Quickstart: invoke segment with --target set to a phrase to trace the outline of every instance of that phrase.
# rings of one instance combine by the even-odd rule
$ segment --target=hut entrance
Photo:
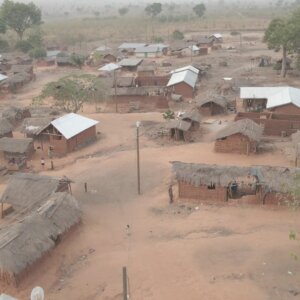
[[[184,134],[182,130],[179,130],[175,128],[173,129],[171,129],[171,137],[175,139],[174,140],[178,141],[180,140],[184,140]]]
[[[228,187],[228,198],[231,199],[239,199],[243,197],[244,196],[252,195],[256,195],[257,191],[257,178],[254,176],[250,176],[250,175],[245,178],[242,179],[244,180],[230,182],[229,186]]]

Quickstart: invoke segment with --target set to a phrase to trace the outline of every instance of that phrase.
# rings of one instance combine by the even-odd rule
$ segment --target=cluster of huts
[[[80,222],[81,216],[81,210],[76,199],[71,195],[71,181],[65,177],[52,177],[26,173],[16,173],[10,179],[7,187],[0,200],[1,210],[2,224],[0,228],[0,279],[3,283],[17,286],[22,278],[58,244],[70,230],[71,230]]]
[[[38,146],[43,149],[47,145],[49,156],[61,156],[78,149],[96,140],[97,136],[97,127],[98,121],[77,114],[71,113],[61,116],[54,116],[50,114],[38,117],[33,113],[33,116],[28,109],[15,108],[11,107],[10,110],[4,110],[0,119],[0,152],[7,163],[6,167],[10,171],[16,171],[26,167],[28,162],[33,156]],[[19,126],[25,138],[13,137],[13,130]]]
[[[12,93],[17,91],[21,88],[26,84],[35,79],[35,76],[33,68],[33,60],[28,57],[24,55],[16,56],[9,54],[2,54],[0,58],[0,85],[1,95],[3,96],[8,93]]]
[[[196,202],[203,201],[226,202],[232,199],[239,199],[245,196],[252,196],[257,204],[270,204],[274,205],[283,204],[284,201],[293,200],[293,194],[297,186],[297,179],[300,173],[300,169],[296,168],[261,166],[242,167],[186,163],[180,162],[173,162],[172,165],[174,173],[178,186],[178,197],[183,200]]]

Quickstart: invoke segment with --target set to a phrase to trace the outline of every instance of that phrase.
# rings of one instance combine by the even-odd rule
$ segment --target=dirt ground
[[[177,202],[169,206],[167,190],[169,183],[173,180],[170,161],[247,166],[258,165],[292,166],[281,150],[250,156],[214,153],[213,149],[212,134],[219,129],[220,124],[205,125],[206,133],[199,142],[187,144],[158,143],[145,135],[145,128],[141,127],[141,185],[142,195],[137,195],[136,156],[136,121],[153,122],[163,122],[161,113],[126,114],[101,114],[85,109],[84,114],[100,121],[98,128],[98,140],[93,144],[64,158],[54,159],[55,170],[50,172],[48,159],[45,171],[40,168],[39,159],[44,154],[38,151],[31,163],[33,169],[42,173],[57,176],[65,175],[74,181],[72,188],[74,196],[79,200],[83,210],[82,223],[73,231],[52,251],[28,273],[17,289],[10,287],[1,287],[1,292],[6,292],[22,300],[28,299],[31,289],[38,285],[43,287],[49,300],[81,299],[90,300],[113,300],[122,299],[122,267],[126,266],[128,271],[130,299],[158,299],[173,300],[186,299],[190,300],[207,299],[217,300],[226,299],[236,300],[241,299],[271,300],[300,299],[300,279],[299,264],[290,254],[299,254],[299,242],[289,240],[289,230],[300,231],[299,214],[286,208],[251,206],[246,204],[214,205],[184,205]],[[254,52],[240,54],[214,53],[204,59],[213,64],[212,75],[203,89],[203,93],[207,91],[225,76],[236,76],[240,81],[241,67],[246,68],[249,63],[245,58]],[[61,73],[38,70],[41,75],[33,85],[14,97],[17,102],[29,104],[32,96],[36,95],[45,83],[59,77]],[[217,68],[216,55],[220,60],[222,55],[232,56],[232,65],[226,69]],[[264,76],[270,81],[269,73],[276,77],[271,69],[256,69],[254,77]],[[258,45],[254,53],[271,53]],[[84,192],[84,182],[88,183],[88,193]],[[233,116],[225,116],[222,121],[230,120]]]

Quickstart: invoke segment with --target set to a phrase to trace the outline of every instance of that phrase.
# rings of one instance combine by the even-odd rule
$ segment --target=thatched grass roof
[[[190,129],[191,125],[191,123],[189,122],[184,121],[179,119],[175,120],[173,120],[169,122],[166,124],[166,128],[171,129],[177,129],[183,131],[188,131]]]
[[[206,104],[211,102],[217,105],[223,107],[221,108],[226,108],[228,102],[226,97],[219,95],[217,96],[213,96],[201,99],[196,99],[196,105],[197,107],[201,107]]]
[[[257,124],[253,121],[249,119],[241,119],[243,120],[235,121],[228,125],[217,133],[216,138],[217,139],[221,139],[236,134],[241,134],[248,137],[251,140],[259,142],[263,134],[263,127]]]
[[[21,73],[17,73],[11,76],[5,81],[5,83],[11,86],[11,85],[18,84],[24,84],[30,82],[31,78],[30,74],[26,72],[19,72]]]
[[[24,119],[24,117],[28,117],[31,115],[29,109],[27,108],[23,108],[11,106],[9,106],[2,111],[1,114],[2,117],[7,119],[12,123],[14,123]]]
[[[33,140],[30,138],[24,138],[20,139],[7,137],[4,137],[0,138],[0,151],[6,152],[9,153],[14,153],[25,154],[31,146],[33,144]]]
[[[297,178],[299,178],[300,172],[300,168],[275,167],[271,166],[255,166],[249,167],[227,166],[215,165],[199,164],[176,162],[172,162],[173,171],[175,172],[177,180],[186,182],[198,187],[198,186],[215,184],[216,186],[227,187],[234,181],[239,182],[251,176],[255,177],[257,180],[257,184],[263,187],[267,192],[286,193],[291,192],[297,185]]]
[[[14,275],[18,275],[24,270],[35,262],[55,246],[55,240],[64,233],[68,231],[75,224],[79,223],[81,216],[81,211],[76,200],[69,193],[58,193],[49,198],[41,207],[19,222],[0,229],[0,268],[2,272],[8,272]]]
[[[13,128],[12,124],[5,118],[0,118],[0,136],[4,136],[4,135],[9,133],[12,132]]]
[[[191,121],[200,123],[202,118],[201,117],[201,116],[197,110],[196,109],[192,109],[194,110],[187,111],[183,113],[180,117],[183,121]]]
[[[24,119],[22,125],[21,132],[30,135],[39,135],[54,119],[55,118],[48,117],[45,117],[41,118],[28,118]]]
[[[31,65],[23,65],[19,64],[17,65],[13,65],[11,71],[16,74],[17,73],[29,73],[33,72],[33,66]]]
[[[14,210],[19,211],[29,209],[44,202],[52,194],[63,190],[70,182],[69,178],[63,177],[56,177],[44,176],[36,174],[24,173],[15,173],[10,179],[8,184],[1,198],[0,203],[7,203],[13,206]]]

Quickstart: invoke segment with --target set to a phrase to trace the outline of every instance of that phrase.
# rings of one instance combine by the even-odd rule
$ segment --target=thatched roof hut
[[[194,122],[200,123],[202,118],[201,117],[201,116],[197,110],[194,109],[192,110],[187,111],[180,115],[180,117],[183,121]]]
[[[1,114],[2,117],[7,119],[10,123],[15,124],[24,119],[24,118],[31,117],[31,114],[28,108],[23,108],[19,107],[9,106],[2,111]]]
[[[263,129],[264,128],[257,124],[253,121],[249,119],[243,119],[238,121],[237,121],[230,124],[218,132],[216,136],[216,139],[222,139],[226,137],[231,136],[235,134],[241,134],[248,137],[251,140],[259,142],[263,134]]]
[[[228,103],[226,97],[219,95],[220,96],[215,96],[201,99],[197,99],[196,102],[196,106],[200,108],[206,104],[211,103],[211,102],[216,104],[222,107],[222,108],[226,108]]]
[[[10,135],[11,135],[13,128],[12,124],[5,118],[0,118],[0,137],[4,137]]]
[[[60,237],[72,227],[80,222],[81,212],[77,201],[68,193],[58,193],[53,195],[38,209],[19,222],[0,229],[0,278],[7,283],[13,283],[17,285],[22,275],[24,275],[25,271],[53,248],[54,248]]]
[[[31,148],[32,143],[33,145],[33,140],[30,138],[24,138],[20,139],[14,138],[4,137],[0,139],[0,151],[1,151],[9,153],[16,153],[23,154],[27,153],[28,149]]]
[[[21,131],[23,133],[27,135],[25,136],[38,136],[55,118],[48,117],[45,117],[41,118],[27,118],[23,120]]]
[[[7,187],[2,196],[0,200],[1,203],[6,203],[12,205],[15,211],[31,210],[34,206],[39,205],[44,202],[53,194],[59,192],[68,191],[69,186],[71,182],[68,178],[64,177],[53,177],[27,173],[15,173],[10,179]]]
[[[175,172],[177,180],[189,183],[197,187],[203,185],[207,186],[213,184],[222,187],[228,187],[231,182],[246,178],[250,176],[256,177],[257,181],[257,185],[263,187],[265,191],[279,193],[288,193],[297,186],[297,179],[300,174],[300,168],[275,167],[271,166],[253,166],[249,167],[227,166],[215,165],[199,164],[176,162],[172,162],[173,171]]]

